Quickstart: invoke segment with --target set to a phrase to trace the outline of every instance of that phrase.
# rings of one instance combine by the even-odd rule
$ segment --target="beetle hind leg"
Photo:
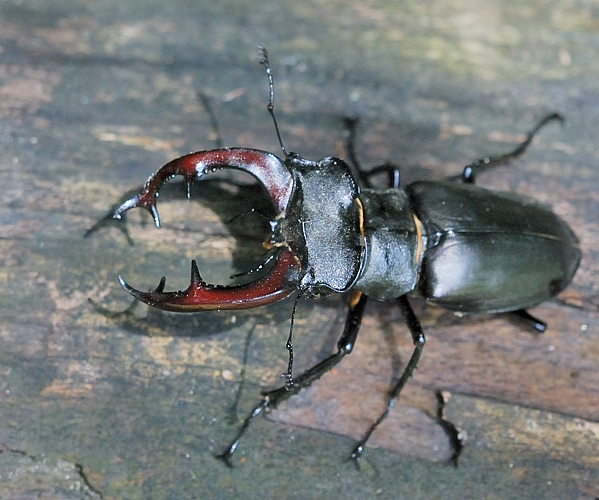
[[[547,327],[547,323],[533,316],[525,310],[518,310],[508,313],[519,321],[525,323],[526,325],[540,333],[544,333]]]

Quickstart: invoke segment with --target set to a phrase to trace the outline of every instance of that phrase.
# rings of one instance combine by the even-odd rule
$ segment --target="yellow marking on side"
[[[419,265],[423,251],[422,237],[423,233],[423,227],[421,222],[413,213],[413,218],[415,223],[417,235],[417,246],[415,259],[415,263]]]
[[[350,296],[349,303],[350,309],[353,309],[357,305],[360,300],[362,295],[362,291],[353,290],[355,291],[352,291]]]
[[[366,244],[365,241],[364,220],[364,210],[363,205],[360,199],[356,197],[356,203],[358,204],[359,220],[359,230],[363,248]]]
[[[267,239],[263,241],[262,245],[264,249],[270,250],[276,246],[276,244],[271,242],[269,238],[267,238]]]

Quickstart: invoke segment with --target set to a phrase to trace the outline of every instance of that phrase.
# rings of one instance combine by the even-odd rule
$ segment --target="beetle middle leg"
[[[566,120],[558,113],[551,113],[542,118],[532,130],[527,135],[526,139],[510,152],[497,156],[488,156],[477,160],[465,167],[460,177],[466,183],[474,184],[475,180],[476,174],[489,170],[498,166],[509,162],[525,153],[536,134],[547,124],[552,121],[558,121],[562,123]]]
[[[345,117],[344,122],[346,137],[346,141],[345,146],[350,166],[353,172],[360,180],[361,184],[368,187],[374,187],[370,179],[380,174],[386,174],[388,179],[387,186],[394,189],[398,189],[401,187],[400,174],[400,168],[388,161],[367,171],[362,168],[355,152],[355,144],[356,128],[359,120],[356,118]]]
[[[465,166],[461,174],[447,177],[448,180],[460,180],[466,183],[475,184],[476,175],[505,164],[524,154],[537,134],[544,126],[553,121],[564,122],[563,116],[558,113],[550,113],[541,119],[533,129],[527,133],[526,139],[510,152],[496,156],[485,156]],[[366,171],[362,170],[355,151],[355,132],[358,120],[346,117],[344,121],[347,135],[346,148],[350,164],[363,184],[371,187],[370,179],[374,176],[385,172],[388,177],[388,187],[400,188],[400,172],[398,167],[389,162],[383,164]]]
[[[345,323],[344,330],[337,344],[337,351],[300,375],[294,378],[293,386],[286,385],[273,390],[263,392],[261,402],[248,414],[234,439],[225,450],[215,457],[224,461],[227,466],[232,466],[231,458],[236,450],[240,440],[250,425],[253,419],[266,409],[274,409],[280,404],[304,388],[309,386],[336,365],[348,354],[352,352],[360,327],[368,297],[363,294],[356,294],[350,302],[349,312]],[[364,446],[365,438],[360,446]]]
[[[414,350],[407,364],[400,377],[387,394],[386,406],[379,416],[370,426],[359,441],[355,445],[349,457],[358,466],[366,444],[373,433],[388,415],[392,409],[404,386],[412,375],[418,364],[426,341],[420,322],[413,311],[406,294],[396,299],[411,333],[414,345]],[[355,152],[355,132],[357,123],[357,119],[345,118],[345,124],[347,136],[346,145],[347,154],[355,173],[365,186],[372,187],[371,178],[380,174],[386,174],[388,187],[394,189],[400,189],[401,185],[400,178],[400,171],[398,167],[388,162],[364,172]]]
[[[374,431],[387,416],[395,404],[396,399],[411,376],[416,368],[420,358],[426,341],[420,322],[414,312],[405,294],[397,299],[398,304],[405,318],[407,324],[410,330],[415,347],[411,357],[402,374],[399,379],[392,388],[387,397],[387,406],[374,423],[369,428],[351,452],[350,458],[354,460],[357,464],[363,452],[364,446]]]

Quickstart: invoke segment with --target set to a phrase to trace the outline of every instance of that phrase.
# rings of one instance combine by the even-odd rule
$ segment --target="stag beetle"
[[[274,112],[274,83],[266,49],[260,46],[260,60],[268,75],[270,95],[268,106],[284,156],[283,160],[266,151],[242,148],[225,148],[196,152],[171,161],[150,178],[138,194],[121,205],[112,216],[118,219],[129,209],[142,206],[152,214],[156,227],[161,227],[155,200],[163,183],[178,174],[184,177],[189,198],[191,183],[218,169],[237,169],[250,173],[262,184],[276,211],[265,247],[271,251],[265,272],[253,282],[237,286],[216,286],[203,282],[194,260],[191,264],[191,283],[185,291],[165,292],[165,277],[153,292],[136,291],[119,276],[120,285],[137,299],[162,310],[181,312],[252,308],[279,301],[297,292],[297,298],[337,292],[349,294],[349,311],[336,352],[297,377],[292,377],[293,353],[293,318],[287,345],[289,360],[285,386],[262,393],[262,400],[247,417],[231,444],[218,457],[228,463],[253,418],[267,408],[273,408],[320,377],[353,350],[368,298],[396,301],[404,316],[416,347],[401,376],[389,392],[386,408],[352,450],[351,456],[357,463],[371,434],[386,416],[417,365],[425,343],[424,332],[406,296],[416,293],[431,303],[455,313],[508,313],[516,316],[541,332],[547,326],[524,310],[554,297],[571,282],[582,256],[577,239],[570,227],[549,209],[522,195],[487,190],[474,185],[475,174],[522,155],[536,134],[548,121],[564,121],[559,114],[550,114],[540,121],[518,148],[501,156],[484,158],[465,167],[463,174],[440,181],[419,181],[400,188],[397,168],[387,164],[365,173],[359,170],[352,146],[349,151],[350,164],[333,156],[314,162],[284,149]],[[370,176],[385,171],[390,177],[389,189],[373,189]]]

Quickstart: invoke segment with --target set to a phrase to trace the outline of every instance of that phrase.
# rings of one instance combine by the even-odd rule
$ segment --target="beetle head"
[[[293,188],[292,195],[284,216],[278,222],[277,232],[301,262],[302,271],[301,286],[315,292],[325,290],[340,292],[347,290],[353,284],[360,269],[363,248],[361,244],[359,229],[359,208],[356,201],[359,191],[357,183],[347,164],[340,159],[328,157],[316,162],[307,160],[296,154],[290,153],[284,163],[293,176]]]
[[[317,162],[309,161],[293,153],[287,155],[284,162],[270,153],[251,149],[220,149],[190,154],[170,162],[150,178],[139,194],[122,204],[113,215],[119,219],[122,213],[134,207],[143,207],[152,213],[156,227],[161,227],[156,204],[156,199],[161,185],[175,175],[182,175],[186,181],[188,195],[193,181],[216,170],[230,168],[247,171],[261,183],[279,215],[271,223],[272,233],[267,246],[275,252],[267,273],[253,282],[237,286],[216,286],[205,283],[201,278],[196,263],[192,262],[190,287],[183,291],[164,292],[165,277],[153,292],[144,292],[134,289],[119,277],[122,286],[136,298],[157,308],[173,311],[188,312],[213,309],[246,309],[281,300],[297,290],[317,294],[327,291],[345,291],[351,287],[359,273],[363,249],[360,238],[359,223],[360,214],[356,201],[359,190],[355,179],[346,163],[339,159],[327,158]]]

